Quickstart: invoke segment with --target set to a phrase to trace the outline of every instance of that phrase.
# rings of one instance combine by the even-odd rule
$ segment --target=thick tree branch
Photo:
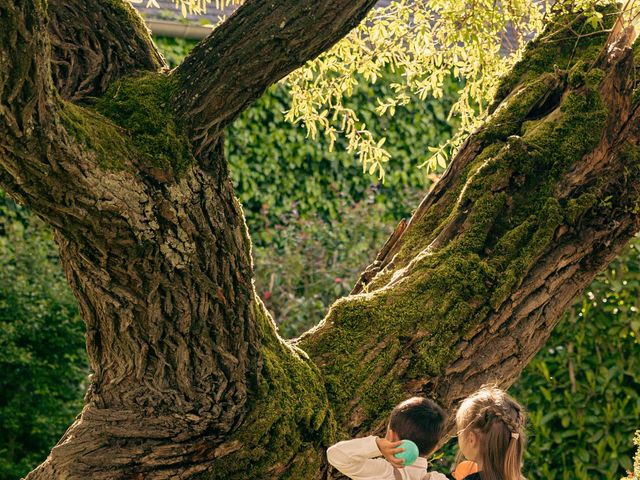
[[[48,27],[52,49],[52,73],[54,85],[63,98],[75,101],[91,96],[99,96],[104,93],[110,84],[121,77],[140,70],[153,71],[166,67],[165,62],[153,43],[148,29],[140,16],[128,1],[120,0],[103,1],[99,0],[50,0],[48,4]]]
[[[0,0],[0,154],[0,183],[5,190],[52,224],[67,277],[79,302],[87,330],[87,350],[93,372],[82,415],[44,463],[29,478],[184,478],[211,468],[243,448],[248,453],[264,449],[261,435],[280,428],[282,445],[275,447],[270,463],[263,462],[259,471],[268,478],[286,470],[301,479],[321,470],[321,450],[333,431],[333,421],[316,365],[276,337],[274,325],[255,296],[248,233],[220,152],[219,170],[204,172],[193,160],[188,141],[174,121],[169,97],[176,86],[170,77],[154,71],[156,63],[144,46],[129,53],[144,55],[140,60],[127,55],[129,29],[116,27],[119,37],[112,48],[108,38],[86,35],[92,45],[81,53],[63,44],[55,80],[67,97],[86,100],[85,106],[73,104],[56,93],[50,73],[51,60],[42,3]],[[54,14],[60,22],[52,35],[54,42],[84,36],[85,22],[72,29],[73,14],[66,12]],[[240,453],[233,460],[235,468],[220,469],[218,478],[243,477],[256,458]],[[84,64],[77,61],[88,52],[106,56]],[[120,78],[131,69],[148,68],[153,71]],[[314,441],[299,442],[301,431]]]
[[[206,151],[213,145],[225,126],[240,114],[247,106],[261,95],[267,87],[329,48],[360,22],[376,2],[372,0],[279,0],[266,2],[261,0],[249,0],[209,37],[195,48],[176,71],[180,84],[176,98],[179,103],[179,108],[191,130],[191,136],[199,151]]]
[[[110,80],[139,67],[158,68],[161,63],[138,16],[123,2],[97,2],[92,12],[85,11],[93,6],[82,3],[57,2],[51,5],[49,12],[44,12],[45,4],[37,1],[19,1],[3,0],[0,4],[0,158],[0,168],[3,172],[1,186],[16,199],[28,206],[71,239],[88,242],[101,251],[113,240],[129,245],[135,241],[144,214],[125,200],[128,195],[143,195],[146,187],[131,175],[135,168],[133,151],[125,133],[102,116],[61,99],[56,87],[61,88],[64,95],[76,98],[100,92]],[[91,28],[101,32],[108,31],[106,21],[115,23],[112,27],[124,37],[110,46],[110,37],[104,33],[90,33]],[[89,57],[83,61],[71,41],[90,40],[90,46],[82,52]],[[120,172],[109,171],[108,163],[118,159]],[[52,34],[47,34],[47,16],[53,17]],[[54,50],[59,57],[51,56],[50,37],[57,44]],[[89,24],[86,20],[97,21],[101,17],[103,28]],[[58,85],[53,84],[51,71],[52,61]],[[108,58],[101,58],[93,47],[106,53]],[[133,38],[133,47],[128,50],[125,41]],[[67,5],[80,9],[74,15]],[[110,209],[102,208],[105,201],[110,203]],[[83,11],[87,19],[80,21]]]
[[[37,126],[44,125],[50,119],[49,102],[53,91],[50,79],[49,52],[45,22],[46,14],[46,3],[36,0],[23,0],[19,1],[3,0],[0,3],[0,64],[2,68],[0,72],[0,138],[8,135],[19,138],[30,135]]]
[[[26,0],[22,1],[2,0],[0,4],[0,99],[0,168],[2,172],[2,186],[12,195],[45,216],[45,210],[50,210],[49,203],[53,206],[61,203],[50,190],[56,181],[63,181],[64,173],[48,162],[49,141],[53,138],[58,139],[57,147],[65,143],[65,133],[56,120],[59,107],[51,80],[50,69],[50,49],[45,21],[46,15],[44,2]],[[53,222],[63,226],[59,217]],[[62,133],[62,139],[56,136]]]
[[[640,228],[640,156],[639,141],[640,108],[632,100],[636,89],[633,56],[630,44],[634,37],[630,28],[606,44],[604,32],[585,57],[572,58],[573,48],[586,53],[587,47],[561,31],[566,47],[534,43],[521,65],[504,82],[510,93],[484,127],[464,145],[439,185],[427,196],[407,225],[401,225],[356,287],[356,294],[336,302],[323,323],[296,342],[317,361],[328,383],[328,391],[340,423],[351,433],[379,432],[394,401],[405,396],[419,394],[436,397],[451,412],[458,401],[486,381],[497,381],[508,387],[544,343],[565,309]],[[547,71],[530,75],[527,57],[548,59]],[[379,391],[398,393],[395,397],[376,398]],[[567,58],[565,73],[555,70]],[[602,56],[594,59],[599,45]]]

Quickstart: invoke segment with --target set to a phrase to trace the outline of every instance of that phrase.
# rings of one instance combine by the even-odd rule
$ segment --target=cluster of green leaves
[[[50,450],[81,409],[83,392],[88,371],[84,339],[84,325],[79,316],[77,304],[70,291],[60,267],[51,233],[38,219],[16,205],[0,191],[0,372],[0,474],[0,480],[14,480],[21,477],[45,458]]]
[[[492,103],[500,80],[520,57],[526,40],[540,33],[547,24],[568,10],[585,12],[593,23],[598,24],[602,18],[596,8],[601,5],[615,3],[607,0],[552,1],[524,0],[506,0],[499,2],[487,0],[395,0],[385,7],[373,9],[367,18],[330,50],[290,75],[285,81],[292,95],[292,104],[287,113],[287,120],[304,123],[312,139],[322,130],[332,144],[339,135],[347,138],[347,151],[356,152],[365,169],[383,178],[385,174],[384,164],[393,156],[383,147],[385,139],[369,129],[371,125],[346,103],[361,79],[374,84],[387,69],[400,73],[400,79],[389,84],[392,92],[378,100],[377,114],[393,117],[399,108],[430,97],[440,98],[443,94],[443,87],[452,75],[461,85],[457,98],[448,111],[449,117],[457,117],[461,125],[455,136],[443,144],[430,146],[432,157],[421,165],[431,169],[444,164],[468,134],[477,128],[489,113],[487,106]]]
[[[422,164],[429,171],[444,166],[463,139],[485,119],[501,78],[520,57],[526,40],[542,32],[544,27],[568,11],[585,12],[594,28],[603,22],[597,7],[617,3],[612,0],[503,0],[499,2],[488,0],[396,0],[383,7],[372,9],[367,18],[327,52],[290,74],[285,81],[291,98],[286,115],[288,122],[303,125],[312,140],[323,134],[331,151],[338,139],[342,139],[347,151],[356,154],[364,170],[384,180],[385,165],[394,154],[385,146],[387,137],[374,129],[373,122],[350,104],[349,100],[364,82],[374,86],[388,71],[397,72],[397,78],[387,82],[389,91],[377,98],[376,115],[390,119],[404,107],[431,97],[441,99],[451,76],[460,84],[459,95],[447,110],[448,116],[458,118],[460,126],[455,135],[444,142],[428,145],[430,156]],[[182,8],[182,13],[202,13],[211,0],[176,0],[176,6]],[[216,7],[241,4],[243,0],[215,0]]]
[[[407,216],[415,205],[410,202],[410,191],[425,191],[434,178],[425,171],[417,169],[417,163],[428,156],[428,145],[447,140],[453,129],[446,119],[446,109],[453,96],[454,85],[449,83],[446,98],[440,101],[431,100],[414,104],[393,119],[380,119],[374,123],[375,105],[369,100],[387,94],[390,88],[384,83],[369,85],[364,83],[354,91],[351,106],[375,126],[375,131],[386,136],[390,141],[389,151],[393,156],[394,167],[383,185],[370,176],[363,175],[356,159],[343,148],[329,151],[325,139],[310,142],[305,136],[304,130],[286,121],[283,113],[290,99],[282,86],[276,85],[228,129],[227,150],[232,175],[240,201],[244,205],[248,223],[256,243],[270,243],[274,238],[262,222],[284,223],[282,218],[294,214],[302,218],[319,216],[329,222],[336,220],[344,213],[342,207],[350,202],[359,203],[374,197],[381,219],[392,220]]]

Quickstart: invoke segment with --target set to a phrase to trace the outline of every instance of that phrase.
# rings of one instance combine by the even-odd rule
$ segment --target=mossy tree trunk
[[[323,322],[295,342],[283,342],[253,288],[250,243],[240,206],[234,196],[222,147],[222,129],[271,84],[345,35],[373,7],[374,0],[250,0],[192,53],[178,69],[168,73],[137,14],[123,1],[0,0],[0,186],[53,226],[68,280],[80,303],[87,328],[87,348],[93,372],[83,411],[48,457],[28,478],[113,479],[215,478],[224,479],[270,478],[321,479],[330,477],[323,450],[341,434],[380,432],[390,408],[403,396],[420,394],[434,397],[449,409],[482,383],[494,379],[507,387],[543,344],[565,308],[638,229],[639,160],[633,33],[616,23],[611,33],[594,34],[577,18],[570,29],[556,28],[530,47],[524,59],[504,81],[493,117],[467,141],[440,182],[424,200],[408,223],[401,224],[350,296],[335,303]]]

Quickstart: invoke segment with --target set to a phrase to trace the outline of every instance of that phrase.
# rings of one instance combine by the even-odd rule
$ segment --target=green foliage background
[[[527,403],[530,411],[530,444],[528,450],[528,471],[531,478],[558,479],[616,479],[633,469],[633,433],[640,423],[640,253],[640,240],[636,239],[619,258],[594,280],[589,289],[566,315],[543,350],[537,356],[510,392]]]
[[[457,89],[453,82],[448,83],[445,98],[413,103],[398,111],[393,118],[379,117],[375,112],[377,105],[376,98],[384,98],[393,94],[388,84],[398,80],[398,75],[389,74],[372,86],[362,81],[354,90],[354,94],[347,106],[354,108],[373,133],[388,138],[385,146],[393,156],[384,185],[363,171],[352,154],[347,153],[344,140],[338,140],[332,152],[324,137],[312,142],[306,138],[306,131],[303,125],[292,126],[283,116],[290,102],[284,86],[276,84],[259,100],[228,128],[226,145],[229,164],[238,197],[243,206],[254,243],[263,244],[278,241],[268,227],[289,223],[292,217],[313,218],[317,217],[330,222],[342,216],[347,204],[362,202],[379,206],[377,213],[384,220],[392,221],[409,215],[418,197],[417,192],[424,192],[432,182],[425,172],[415,167],[429,157],[428,146],[441,143],[450,137],[455,127],[446,117]],[[186,40],[160,37],[155,39],[171,67],[175,66],[195,43]]]
[[[293,337],[318,322],[335,297],[347,294],[363,267],[368,264],[400,218],[409,214],[431,182],[416,166],[425,158],[426,146],[447,138],[453,128],[445,122],[443,103],[430,100],[398,113],[392,122],[374,121],[374,98],[385,91],[381,83],[375,86],[360,86],[353,103],[371,128],[374,124],[387,137],[394,156],[384,186],[364,174],[340,144],[329,154],[327,145],[305,139],[304,129],[284,123],[283,113],[288,101],[283,88],[275,86],[228,130],[227,143],[232,175],[252,233],[256,266],[256,288],[278,322],[282,336]],[[640,315],[640,241],[636,240],[592,285],[565,318],[510,392],[530,409],[529,443],[526,471],[530,479],[580,479],[620,478],[632,464],[632,438],[640,417]],[[51,235],[39,220],[3,196],[0,200],[0,445],[0,480],[18,478],[42,461],[81,408],[87,370],[82,325],[75,302],[61,272]],[[167,39],[158,41],[171,62],[177,62],[191,44],[186,41]],[[436,463],[444,472],[450,467],[450,455]],[[446,103],[456,94],[451,84]]]
[[[88,374],[84,340],[84,326],[80,318],[76,301],[67,284],[57,258],[57,251],[50,232],[38,219],[16,205],[0,191],[0,479],[18,479],[43,460],[49,451],[82,408],[85,379]]]
[[[294,211],[303,216],[318,216],[326,220],[335,219],[341,216],[344,202],[360,202],[375,196],[375,203],[384,208],[379,212],[387,219],[399,218],[410,213],[409,197],[416,191],[424,191],[431,182],[424,171],[415,167],[429,156],[427,146],[447,140],[453,128],[447,123],[446,110],[454,93],[452,84],[447,98],[442,102],[433,100],[409,105],[407,109],[399,111],[393,119],[377,117],[375,111],[376,99],[390,94],[388,83],[393,80],[390,74],[387,79],[372,86],[361,82],[350,102],[357,106],[360,117],[378,133],[387,137],[387,145],[393,156],[385,183],[381,184],[363,171],[341,141],[336,142],[334,150],[330,153],[328,143],[322,138],[313,142],[305,138],[303,126],[293,127],[283,117],[289,101],[284,87],[277,85],[229,128],[227,138],[228,156],[234,181],[241,202],[245,207],[250,230],[259,230],[259,223],[266,218],[277,222],[283,214],[287,215]],[[272,241],[270,237],[258,239]]]

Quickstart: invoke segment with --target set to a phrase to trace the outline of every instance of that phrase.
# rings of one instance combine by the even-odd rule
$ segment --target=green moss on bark
[[[175,81],[171,77],[157,73],[144,73],[117,80],[95,104],[95,110],[123,128],[142,157],[141,162],[179,175],[193,160],[189,140],[183,127],[177,120],[173,111],[173,97],[175,93]]]
[[[510,101],[493,113],[493,117],[483,129],[480,137],[485,141],[490,142],[496,139],[505,139],[510,136],[519,132],[522,124],[534,107],[551,92],[558,90],[562,87],[562,81],[556,73],[544,72],[537,77],[524,84],[521,88],[516,89],[511,95]]]
[[[329,397],[342,424],[347,416],[362,416],[370,420],[369,427],[384,421],[384,416],[399,400],[408,395],[404,388],[408,379],[416,379],[438,374],[451,358],[451,342],[458,338],[461,332],[477,321],[476,316],[488,293],[487,286],[493,276],[478,254],[470,252],[463,238],[459,243],[432,254],[421,255],[406,268],[412,272],[392,286],[373,293],[339,300],[332,308],[324,324],[314,335],[313,340],[302,339],[301,346],[320,362],[326,377]],[[352,413],[349,404],[354,401],[358,409]]]
[[[602,51],[605,40],[617,17],[616,12],[617,7],[612,5],[599,9],[603,15],[602,25],[592,25],[585,16],[577,15],[567,15],[560,17],[546,28],[542,34],[528,45],[521,61],[502,79],[495,98],[494,109],[519,85],[529,83],[546,73],[557,71],[564,72],[571,72],[573,66],[580,62],[590,66],[595,61]]]
[[[174,115],[172,101],[175,90],[174,80],[164,74],[148,72],[122,78],[112,84],[103,96],[94,100],[93,105],[86,107],[65,103],[61,113],[62,120],[69,133],[95,153],[97,164],[103,168],[113,170],[127,169],[149,171],[150,167],[163,171],[168,178],[172,175],[179,176],[194,160],[190,143],[184,129]]]
[[[588,38],[589,44],[575,49],[576,37],[547,45],[539,41],[525,55],[526,59],[505,83],[510,91],[515,90],[476,136],[484,148],[466,168],[455,190],[457,198],[450,210],[429,212],[404,233],[402,246],[390,268],[371,281],[369,293],[340,300],[332,308],[324,324],[299,344],[321,363],[327,380],[329,396],[341,421],[359,414],[348,404],[353,401],[372,425],[381,420],[379,412],[388,412],[395,402],[407,394],[403,389],[411,380],[440,374],[453,357],[452,347],[509,297],[544,252],[552,246],[558,226],[577,220],[590,206],[591,198],[587,195],[565,205],[556,190],[559,181],[572,167],[596,147],[604,131],[608,113],[599,92],[604,73],[590,66],[606,39],[606,32]],[[567,83],[567,73],[573,66],[573,80]],[[565,71],[555,68],[559,57]]]
[[[120,24],[131,30],[131,36],[142,38],[147,38],[149,43],[152,44],[151,33],[144,20],[138,12],[128,1],[122,0],[102,0],[105,6],[113,10],[119,16],[127,20]]]
[[[255,386],[250,396],[249,413],[233,436],[228,442],[240,442],[242,448],[219,459],[211,470],[199,478],[233,480],[274,478],[294,480],[315,478],[321,469],[323,450],[335,440],[336,426],[326,393],[324,381],[317,366],[300,350],[288,344],[278,337],[273,321],[260,301],[256,299],[254,304],[255,314],[263,341],[262,355],[263,365]]]
[[[567,203],[565,214],[567,222],[571,225],[575,225],[584,214],[595,205],[597,204],[598,196],[591,192],[586,192],[575,199],[570,199]]]
[[[135,153],[124,131],[120,128],[107,121],[104,117],[88,109],[66,102],[60,112],[62,121],[68,133],[94,153],[96,163],[102,168],[109,170],[123,170]]]

